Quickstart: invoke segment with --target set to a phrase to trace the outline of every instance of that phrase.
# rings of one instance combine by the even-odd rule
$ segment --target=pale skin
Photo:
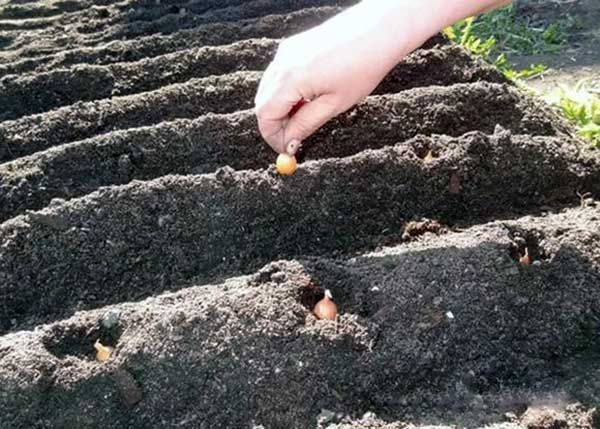
[[[463,18],[480,14],[510,3],[511,0],[365,0],[316,27],[282,41],[274,59],[265,71],[255,98],[255,110],[261,135],[276,152],[294,155],[303,141],[331,119],[349,109],[370,94],[393,67],[407,55],[420,46],[429,38],[444,28]],[[291,115],[292,109],[302,100],[309,101]]]

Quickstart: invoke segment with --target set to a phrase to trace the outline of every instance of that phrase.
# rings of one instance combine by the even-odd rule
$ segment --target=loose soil
[[[276,52],[278,39],[318,24],[353,2],[256,0],[148,1],[53,1],[43,2],[3,1],[0,11],[0,199],[0,428],[103,427],[359,428],[476,427],[539,429],[599,427],[595,409],[600,403],[600,202],[600,153],[577,139],[575,131],[549,108],[504,80],[496,71],[438,35],[397,66],[366,101],[327,124],[303,145],[298,171],[291,177],[279,177],[272,166],[275,156],[260,138],[251,108],[261,72]],[[318,321],[310,311],[329,288],[340,311],[337,322]],[[106,363],[95,360],[95,341],[116,348]],[[531,263],[519,262],[527,251]]]

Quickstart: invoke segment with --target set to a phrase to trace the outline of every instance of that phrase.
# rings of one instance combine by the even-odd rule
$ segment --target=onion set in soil
[[[333,302],[333,298],[331,293],[329,290],[325,290],[325,296],[314,306],[313,312],[318,319],[323,320],[328,320],[335,321],[338,313],[336,304]]]
[[[97,340],[94,345],[94,347],[96,350],[96,357],[97,361],[102,362],[104,362],[108,360],[115,348],[101,344],[99,340]]]

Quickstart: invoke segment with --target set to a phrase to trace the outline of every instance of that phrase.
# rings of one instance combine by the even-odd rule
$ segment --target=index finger
[[[265,81],[263,86],[257,94],[255,101],[255,113],[257,117],[259,130],[265,140],[276,152],[283,153],[286,151],[286,144],[284,131],[291,112],[294,108],[303,98],[300,93],[296,91],[290,83],[273,82]]]

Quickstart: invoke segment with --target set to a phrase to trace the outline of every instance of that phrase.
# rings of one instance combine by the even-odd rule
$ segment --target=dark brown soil
[[[438,35],[400,64],[365,102],[326,125],[304,145],[300,167],[292,177],[278,177],[271,165],[276,155],[260,140],[251,106],[262,69],[274,55],[279,38],[319,23],[352,2],[255,0],[197,1],[98,1],[5,2],[0,5],[0,101],[0,261],[0,428],[143,428],[147,427],[238,428],[396,428],[437,426],[542,429],[599,427],[594,407],[600,406],[600,203],[600,154],[576,139],[570,127],[546,107],[503,80],[499,74]],[[310,309],[330,288],[340,313],[336,323],[316,320]],[[95,360],[95,341],[116,348],[107,362]],[[519,262],[526,251],[532,263]]]
[[[74,141],[115,130],[154,124],[179,118],[193,118],[209,112],[224,113],[251,108],[261,72],[240,72],[202,79],[191,79],[179,84],[164,86],[150,92],[75,104],[38,115],[23,116],[19,120],[0,122],[0,161],[7,161],[39,151],[49,147]],[[468,55],[463,49],[453,45],[446,45],[418,50],[408,57],[391,72],[375,91],[380,94],[391,93],[417,87],[479,81],[502,82],[501,76],[492,68]],[[161,76],[156,76],[148,60],[132,64],[126,63],[120,66],[121,83],[113,85],[113,93],[133,92],[160,85]],[[276,42],[263,40],[252,43],[255,64],[266,63],[275,50]],[[216,50],[219,59],[241,62],[239,42],[231,47]],[[37,109],[44,109],[43,104],[56,103],[56,98],[49,94],[41,101],[35,102]],[[187,79],[181,72],[182,66],[175,62],[178,71],[176,77],[169,73],[169,80]],[[35,91],[28,85],[22,85],[21,92],[40,94],[39,87]],[[162,63],[171,65],[174,60],[182,60],[183,54]],[[216,57],[204,55],[204,63],[214,61]],[[82,98],[75,90],[71,95],[79,102]],[[201,64],[196,57],[190,70]],[[92,81],[82,82],[81,87],[89,87]],[[23,103],[18,96],[10,102]],[[54,87],[45,83],[49,93]],[[138,77],[142,74],[147,77],[147,82]],[[43,74],[41,81],[48,79],[48,74]],[[262,58],[258,58],[260,51],[264,51]],[[130,77],[133,73],[136,77],[134,82]],[[192,72],[194,76],[205,73]],[[196,49],[196,55],[203,53]],[[102,97],[97,91],[96,98]]]
[[[234,72],[240,70],[258,70],[267,66],[270,58],[274,55],[277,45],[274,40],[247,40],[223,47],[208,47],[177,52],[131,63],[119,63],[102,66],[81,65],[70,69],[61,69],[48,72],[6,76],[0,80],[0,104],[12,107],[0,114],[0,120],[14,119],[26,115],[43,112],[80,101],[87,101],[153,90],[165,85],[186,81],[190,79]]]
[[[89,47],[75,47],[68,49],[61,47],[38,48],[30,45],[17,49],[7,50],[0,58],[0,74],[15,74],[27,71],[45,71],[60,67],[68,67],[77,64],[107,64],[125,61],[134,61],[175,52],[179,50],[227,44],[243,39],[267,37],[274,38],[281,37],[315,25],[340,11],[340,8],[330,7],[308,9],[286,15],[274,15],[261,18],[228,23],[217,23],[204,25],[166,35],[159,34],[149,35],[126,41],[120,41]]]
[[[433,236],[418,243],[347,259],[312,258],[270,264],[256,274],[209,286],[188,285],[181,292],[86,312],[39,329],[6,335],[0,340],[6,395],[4,400],[5,422],[27,426],[43,419],[61,427],[106,425],[108,415],[110,427],[151,427],[157,418],[198,427],[207,421],[222,427],[243,427],[249,418],[268,427],[314,427],[321,410],[335,410],[340,419],[355,418],[370,410],[386,421],[402,418],[421,424],[450,421],[471,427],[502,420],[507,412],[519,413],[543,398],[556,399],[554,407],[561,411],[560,399],[566,390],[571,401],[584,399],[589,388],[567,369],[566,358],[594,348],[599,303],[598,209],[573,209],[561,214],[488,224],[445,236]],[[342,314],[337,324],[316,321],[298,299],[311,284],[331,288]],[[510,255],[509,248],[529,237],[536,238],[539,265],[522,267]],[[95,363],[92,344],[98,339],[118,347],[108,364]],[[118,325],[107,328],[107,321],[118,316]]]
[[[17,33],[19,37],[9,46],[13,51],[23,48],[22,53],[29,55],[43,47],[47,50],[64,48],[74,43],[86,46],[91,46],[117,40],[126,40],[153,34],[169,34],[178,32],[183,29],[215,23],[223,23],[251,19],[264,16],[266,9],[270,14],[287,13],[296,10],[332,4],[340,6],[356,3],[356,0],[340,0],[333,2],[325,0],[282,0],[276,3],[266,0],[243,1],[223,2],[217,6],[207,10],[207,6],[201,2],[190,2],[186,4],[156,4],[151,7],[137,7],[128,3],[108,7],[83,9],[72,13],[60,14],[56,18],[44,19],[35,18],[16,21],[0,22],[0,30],[5,30],[10,35]],[[56,27],[62,28],[63,32],[60,38],[56,38]],[[30,30],[23,35],[22,30]]]
[[[133,179],[150,179],[171,173],[175,174],[208,173],[226,164],[236,169],[253,169],[267,166],[274,154],[261,142],[252,110],[225,115],[209,114],[192,121],[182,120],[110,133],[60,146],[0,165],[0,177],[4,183],[0,191],[0,219],[5,220],[28,209],[43,208],[53,198],[67,198],[88,193],[100,186],[125,183]],[[367,149],[391,145],[419,134],[445,133],[457,136],[474,128],[491,133],[498,124],[516,133],[532,132],[536,135],[558,135],[562,132],[540,111],[534,110],[530,101],[522,97],[515,89],[505,85],[474,83],[440,87],[417,88],[390,95],[374,96],[355,109],[331,122],[305,144],[308,158],[323,158],[348,156]],[[447,106],[443,110],[438,108],[439,103]],[[477,122],[468,119],[479,116]]]

